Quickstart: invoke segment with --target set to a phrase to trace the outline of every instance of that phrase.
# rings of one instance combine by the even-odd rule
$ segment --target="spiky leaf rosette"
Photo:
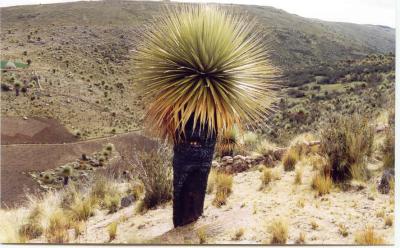
[[[192,119],[193,131],[200,124],[200,130],[208,129],[207,133],[223,133],[227,130],[231,130],[235,124],[239,126],[250,125],[262,121],[270,109],[271,104],[274,98],[271,83],[277,71],[269,62],[265,44],[263,44],[263,36],[256,27],[256,22],[242,15],[230,13],[226,10],[214,6],[200,5],[185,5],[169,10],[143,33],[143,40],[136,50],[136,79],[142,87],[144,95],[150,99],[146,119],[151,129],[158,132],[162,136],[174,139],[184,132],[186,124]]]

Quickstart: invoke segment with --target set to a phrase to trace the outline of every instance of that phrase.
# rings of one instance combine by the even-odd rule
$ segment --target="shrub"
[[[384,220],[385,222],[385,226],[389,226],[389,227],[393,225],[393,216],[389,215],[390,216],[385,216]]]
[[[286,222],[282,220],[274,220],[271,224],[268,229],[269,232],[272,236],[270,242],[272,244],[285,244],[287,240],[288,236],[288,226]]]
[[[216,176],[215,183],[216,190],[215,197],[213,200],[212,204],[217,207],[222,207],[220,206],[225,205],[228,197],[231,193],[232,192],[233,176],[225,173],[223,172],[218,172]]]
[[[145,188],[145,195],[143,200],[145,204],[146,208],[151,208],[157,205],[165,202],[171,200],[172,196],[172,168],[171,161],[172,153],[170,148],[165,144],[159,144],[159,145],[156,151],[146,152],[142,151],[137,153],[137,156],[134,157],[134,161],[138,168],[139,177],[143,183]]]
[[[355,239],[356,244],[361,245],[379,245],[384,243],[384,239],[377,234],[371,226],[367,226],[364,230],[361,231],[356,234]]]
[[[285,171],[291,171],[295,169],[295,166],[299,159],[299,154],[297,150],[291,147],[291,148],[288,149],[283,156],[282,160],[283,166]]]
[[[108,225],[107,231],[108,229],[109,239],[110,241],[114,240],[116,238],[118,223],[115,221]]]
[[[328,119],[327,125],[323,130],[321,134],[321,145],[320,149],[322,153],[326,155],[331,176],[334,182],[341,182],[352,178],[354,174],[367,174],[364,172],[358,172],[354,170],[366,170],[365,162],[365,158],[371,155],[373,146],[374,132],[372,128],[368,124],[367,120],[357,115],[350,117],[346,117],[335,115]]]

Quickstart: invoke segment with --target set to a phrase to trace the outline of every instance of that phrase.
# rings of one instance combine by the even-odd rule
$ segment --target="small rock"
[[[233,160],[245,160],[246,158],[246,157],[241,155],[237,155],[233,157]]]
[[[384,194],[388,194],[390,190],[390,181],[393,180],[394,180],[394,169],[388,169],[384,171],[381,178],[380,183],[378,186],[378,189],[380,193]]]
[[[120,204],[122,208],[124,208],[130,206],[135,200],[135,199],[134,195],[130,195],[126,196],[122,198],[121,199],[121,204]]]
[[[219,163],[216,161],[212,161],[212,167],[216,168],[220,167]]]
[[[29,119],[25,116],[22,118],[25,120]]]

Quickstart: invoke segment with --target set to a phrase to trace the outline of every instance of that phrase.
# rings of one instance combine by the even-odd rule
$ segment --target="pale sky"
[[[362,24],[387,25],[385,26],[395,27],[395,0],[175,0],[181,2],[210,2],[227,3],[246,4],[270,6],[285,10],[285,11],[305,17],[314,18],[330,21],[347,22]],[[41,4],[61,2],[71,2],[77,0],[2,0],[0,3],[0,7],[19,5],[36,4],[42,3]]]

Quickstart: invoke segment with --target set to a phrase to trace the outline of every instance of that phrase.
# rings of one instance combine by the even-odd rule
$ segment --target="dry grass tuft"
[[[315,174],[312,180],[312,189],[316,190],[318,194],[318,195],[322,195],[330,193],[331,189],[333,185],[332,179],[328,176],[324,175],[319,172]]]
[[[108,225],[107,229],[109,237],[109,241],[111,241],[115,239],[116,238],[118,223],[116,221],[112,222],[112,223]]]
[[[379,245],[384,244],[384,239],[377,234],[373,228],[374,227],[368,226],[365,229],[357,233],[355,237],[355,243],[359,245]]]
[[[217,169],[213,168],[211,168],[208,178],[206,193],[209,194],[211,194],[214,190],[215,184],[217,173]]]
[[[240,229],[236,230],[232,238],[232,240],[236,240],[236,241],[241,239],[244,234],[244,230],[245,232],[244,228],[238,228]]]
[[[274,220],[271,224],[268,229],[269,233],[272,235],[270,242],[272,244],[285,244],[287,240],[288,236],[288,226],[286,222],[286,221],[279,219],[278,220]]]
[[[347,237],[349,233],[348,234],[348,230],[347,227],[343,224],[339,224],[339,232],[343,237]]]
[[[222,207],[220,206],[225,205],[228,197],[231,193],[232,192],[233,176],[225,173],[223,172],[218,172],[216,176],[215,184],[216,190],[215,197],[213,200],[212,204],[217,207]]]
[[[312,220],[314,221],[311,221],[310,225],[311,223],[311,227],[313,230],[317,230],[319,226],[317,222],[316,224],[316,221]]]
[[[77,221],[85,221],[89,219],[89,217],[93,216],[95,208],[96,208],[95,199],[91,197],[87,197],[85,198],[76,198],[74,203],[71,205],[70,210],[71,215],[72,219],[73,219]]]
[[[299,235],[300,236],[296,239],[295,243],[298,244],[305,244],[305,242],[306,236],[304,232],[300,232]]]
[[[264,168],[261,173],[260,180],[261,178],[261,185],[260,190],[264,189],[267,185],[268,186],[273,179],[273,174],[271,169],[269,168]]]
[[[296,169],[294,184],[296,185],[300,185],[302,182],[302,177],[303,173],[302,169],[298,168],[300,169]]]
[[[45,234],[46,238],[49,243],[67,243],[69,240],[68,229],[70,225],[70,223],[67,215],[62,209],[58,209],[52,213],[49,219],[49,224],[46,230]]]
[[[385,226],[389,226],[389,227],[393,226],[393,216],[391,215],[389,215],[384,218],[385,222]]]
[[[298,149],[292,147],[290,148],[289,148],[283,156],[282,160],[283,166],[285,171],[293,171],[295,168],[296,163],[297,163],[300,158]]]
[[[205,244],[207,241],[207,236],[206,229],[203,227],[202,227],[198,229],[197,232],[197,236],[199,240],[199,244]]]

